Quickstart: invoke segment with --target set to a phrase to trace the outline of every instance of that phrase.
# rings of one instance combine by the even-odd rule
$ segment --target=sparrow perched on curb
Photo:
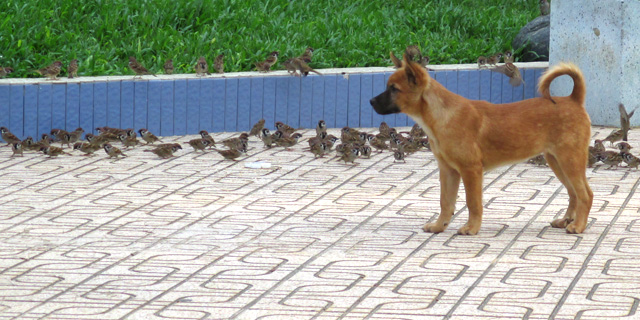
[[[0,78],[2,78],[11,73],[15,70],[14,69],[10,67],[0,67]]]
[[[122,151],[118,148],[113,146],[109,143],[105,143],[103,146],[103,148],[109,157],[107,158],[114,158],[118,159],[119,156],[126,157],[128,157],[126,155],[122,153]]]
[[[233,149],[223,150],[217,149],[213,149],[226,159],[236,161],[237,158],[245,154],[247,152],[243,149]]]
[[[72,155],[66,152],[61,148],[56,147],[52,146],[48,146],[46,147],[41,147],[40,152],[41,150],[44,154],[49,156],[49,158],[53,158],[63,154],[70,155]]]
[[[17,142],[12,144],[12,153],[11,157],[17,156],[15,155],[23,156],[23,146],[21,142]]]
[[[142,128],[137,131],[139,132],[141,137],[146,143],[147,144],[152,144],[155,142],[160,141],[160,139],[150,132],[145,128]]]
[[[62,66],[62,62],[60,61],[55,61],[50,65],[44,68],[34,71],[44,76],[49,80],[56,80],[58,75],[61,71]]]
[[[2,139],[9,145],[16,143],[20,143],[21,141],[19,138],[9,131],[9,129],[5,127],[0,127],[0,131]]]
[[[213,137],[205,130],[202,130],[198,133],[200,134],[202,139],[204,139],[208,141],[208,146],[211,148],[215,147],[216,143]]]
[[[157,76],[153,73],[149,71],[137,61],[135,57],[131,56],[130,55],[128,64],[129,68],[137,75],[133,77],[135,78],[137,76],[141,78],[142,78],[142,75],[152,75],[155,77]]]
[[[483,56],[479,56],[477,60],[478,68],[481,69],[487,68],[486,63],[487,65],[487,58]]]
[[[82,142],[78,142],[74,144],[73,149],[74,150],[78,150],[86,154],[84,155],[86,156],[91,156],[95,152],[101,148],[100,146],[94,145],[90,143]]]
[[[224,54],[220,54],[215,58],[214,63],[214,69],[216,72],[221,74],[224,73]]]
[[[513,54],[511,50],[508,50],[504,52],[504,54],[503,58],[505,63],[513,63],[515,58],[514,58]]]
[[[210,75],[208,68],[208,64],[204,56],[200,56],[195,66],[196,73],[196,77],[197,76],[201,77],[206,75]]]
[[[508,62],[504,64],[493,68],[490,70],[504,74],[509,77],[509,83],[515,87],[519,86],[524,82],[522,78],[521,74],[519,70],[513,63]]]
[[[265,121],[265,119],[260,119],[259,121],[254,124],[249,133],[249,136],[253,136],[260,137],[261,132],[264,127]]]
[[[163,67],[164,69],[164,73],[170,75],[174,73],[174,69],[173,60],[171,59],[169,59],[164,63]]]
[[[277,62],[279,53],[278,51],[274,51],[269,54],[269,57],[265,60],[261,62],[256,62],[255,65],[257,70],[261,72],[266,72],[270,71],[271,67]]]
[[[311,47],[307,47],[302,55],[298,57],[300,59],[306,63],[311,63],[314,49]]]
[[[209,141],[205,139],[201,138],[197,139],[193,139],[187,142],[193,148],[195,152],[199,151],[203,151],[204,153],[204,149],[209,146]]]
[[[490,65],[494,65],[494,66],[498,63],[499,63],[503,55],[502,53],[496,53],[496,54],[487,58],[487,64]]]
[[[67,69],[67,74],[69,79],[77,77],[78,65],[78,60],[76,59],[72,59],[74,60],[71,60]]]
[[[311,68],[308,64],[301,59],[299,58],[293,58],[291,62],[292,65],[298,70],[299,70],[301,75],[307,77],[310,71],[319,75],[323,75],[317,71],[316,70]]]
[[[271,148],[273,144],[273,142],[271,134],[268,128],[263,128],[261,131],[260,138],[264,144],[265,147],[267,148]]]
[[[549,15],[550,13],[550,5],[548,1],[546,0],[540,0],[539,3],[540,14],[543,16],[545,15]]]
[[[283,62],[282,63],[282,64],[290,75],[296,76],[300,76],[300,74],[298,74],[296,66],[293,65],[293,58],[289,59],[288,59]]]

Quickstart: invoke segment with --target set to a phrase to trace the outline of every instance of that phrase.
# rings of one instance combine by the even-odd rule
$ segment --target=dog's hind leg
[[[555,228],[564,228],[575,219],[575,215],[576,195],[573,187],[572,187],[557,161],[557,159],[552,155],[548,153],[544,154],[547,163],[554,173],[558,179],[564,186],[567,190],[569,197],[569,205],[567,209],[563,218],[553,220],[550,225]]]
[[[593,198],[593,194],[588,184],[586,176],[587,154],[587,148],[584,148],[584,151],[578,150],[574,150],[570,153],[555,154],[555,158],[566,178],[566,185],[568,190],[572,189],[575,196],[575,202],[572,216],[575,218],[566,227],[567,233],[582,233],[586,228],[588,217],[592,204]]]
[[[423,226],[423,230],[426,232],[435,233],[439,233],[445,230],[448,226],[452,217],[455,207],[456,200],[460,183],[460,174],[455,170],[442,161],[438,161],[441,188],[440,193],[440,200],[441,212],[436,222],[434,223],[428,223]]]
[[[463,168],[461,174],[462,179],[465,187],[466,197],[466,202],[469,212],[469,218],[466,224],[458,230],[458,234],[463,235],[476,235],[480,229],[482,222],[483,209],[482,200],[482,196],[483,170],[481,165],[477,165],[472,167]]]

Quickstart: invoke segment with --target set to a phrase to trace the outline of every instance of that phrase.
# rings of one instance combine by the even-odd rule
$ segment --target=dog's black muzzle
[[[383,92],[370,100],[370,103],[374,109],[378,114],[384,115],[396,113],[400,113],[400,109],[392,100],[391,93],[389,89],[388,89]]]

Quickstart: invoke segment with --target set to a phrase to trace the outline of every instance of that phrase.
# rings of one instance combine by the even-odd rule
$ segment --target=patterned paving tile
[[[466,220],[467,211],[461,196],[451,228],[438,235],[421,232],[422,223],[436,219],[439,212],[439,187],[437,166],[431,154],[423,150],[407,158],[407,163],[394,163],[391,153],[377,153],[351,167],[328,157],[317,159],[303,149],[305,142],[288,152],[280,148],[266,149],[252,137],[247,158],[240,161],[224,161],[216,152],[196,153],[187,147],[172,159],[160,160],[140,148],[124,151],[129,157],[118,161],[106,160],[103,153],[93,157],[63,156],[48,161],[40,154],[28,153],[22,158],[10,158],[11,150],[0,147],[0,319],[526,319],[589,319],[636,318],[640,301],[640,216],[640,170],[589,168],[588,176],[595,198],[587,232],[572,236],[549,226],[549,221],[564,214],[569,196],[549,169],[521,163],[485,173],[485,215],[481,234],[471,237],[455,236],[455,230]],[[245,168],[246,162],[267,161],[273,166],[262,169]],[[165,142],[186,142],[194,136],[164,137]],[[610,129],[593,127],[594,138],[606,136]],[[640,148],[639,134],[632,130],[630,143]],[[218,141],[237,133],[221,133],[214,136]]]

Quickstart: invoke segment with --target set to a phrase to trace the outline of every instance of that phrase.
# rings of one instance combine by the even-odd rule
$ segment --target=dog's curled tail
[[[547,98],[555,103],[550,94],[549,87],[552,81],[557,77],[563,75],[568,75],[573,79],[574,87],[570,97],[581,105],[584,105],[586,93],[586,88],[583,75],[580,69],[574,63],[565,63],[563,62],[551,68],[541,76],[538,86],[540,92],[543,98]]]

